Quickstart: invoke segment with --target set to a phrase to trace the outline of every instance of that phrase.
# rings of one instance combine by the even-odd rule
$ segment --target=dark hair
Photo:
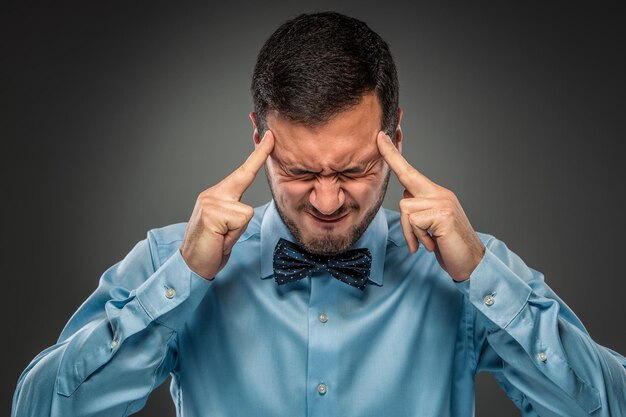
[[[398,84],[396,67],[387,43],[362,21],[334,12],[323,12],[312,14],[302,14],[282,24],[270,37],[259,52],[253,74],[251,88],[259,133],[262,137],[266,129],[266,117],[268,110],[276,110],[284,118],[310,126],[323,124],[336,114],[358,104],[364,93],[374,91],[378,98],[382,111],[381,128],[395,140],[395,132],[398,122]]]

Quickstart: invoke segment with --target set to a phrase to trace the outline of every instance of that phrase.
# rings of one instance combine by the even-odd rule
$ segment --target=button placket
[[[308,312],[309,316],[308,339],[307,406],[307,416],[312,417],[323,417],[331,415],[338,415],[337,408],[337,398],[330,390],[337,384],[339,379],[337,363],[340,361],[339,352],[342,341],[341,334],[338,330],[338,322],[334,321],[337,314],[335,306],[340,304],[338,298],[341,293],[338,289],[344,289],[345,284],[336,279],[326,272],[311,279],[311,293],[309,299]]]

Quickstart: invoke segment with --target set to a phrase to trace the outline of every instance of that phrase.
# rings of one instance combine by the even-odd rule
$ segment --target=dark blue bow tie
[[[274,250],[273,262],[275,279],[278,285],[296,281],[308,276],[315,271],[326,270],[334,277],[345,283],[363,290],[369,277],[372,258],[370,251],[366,248],[350,250],[341,254],[330,256],[313,254],[296,244],[281,238]]]

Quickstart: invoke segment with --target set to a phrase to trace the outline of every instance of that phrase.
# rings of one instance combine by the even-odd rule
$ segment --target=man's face
[[[275,112],[269,112],[266,118],[268,128],[276,138],[274,148],[266,164],[266,172],[271,191],[281,218],[295,238],[310,252],[321,254],[334,254],[344,252],[357,241],[370,223],[381,205],[386,191],[390,170],[380,155],[375,139],[381,128],[381,108],[375,94],[367,93],[358,105],[333,117],[325,124],[312,128],[288,121]],[[401,139],[401,130],[396,131],[397,147]]]

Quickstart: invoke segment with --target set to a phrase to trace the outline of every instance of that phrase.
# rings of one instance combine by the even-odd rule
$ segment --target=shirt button
[[[166,298],[171,299],[175,296],[176,292],[173,288],[167,288],[165,292],[165,294]]]
[[[317,387],[318,392],[320,395],[324,395],[326,394],[328,389],[327,388],[326,384],[322,383],[319,383]]]
[[[484,304],[488,306],[492,306],[495,302],[495,295],[493,294],[487,294],[483,299]]]
[[[324,312],[319,315],[319,321],[323,323],[326,323],[328,320],[328,315]]]
[[[118,344],[118,340],[117,339],[113,339],[111,342],[110,346],[112,350],[113,349],[116,348]]]
[[[537,357],[540,361],[545,362],[547,361],[547,356],[545,352],[540,352],[537,356]]]

